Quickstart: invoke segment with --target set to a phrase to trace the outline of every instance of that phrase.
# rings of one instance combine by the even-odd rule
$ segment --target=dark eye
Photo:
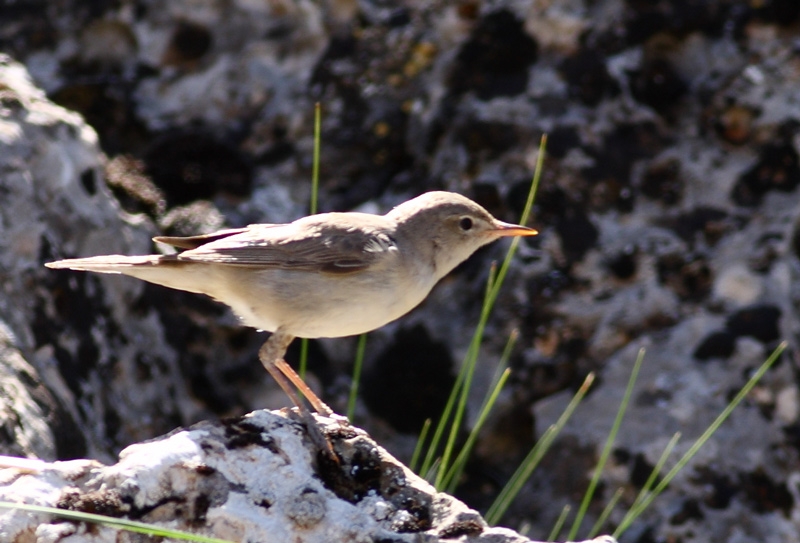
[[[463,217],[462,219],[461,217],[459,224],[460,228],[464,231],[469,231],[473,226],[473,220],[469,217]]]

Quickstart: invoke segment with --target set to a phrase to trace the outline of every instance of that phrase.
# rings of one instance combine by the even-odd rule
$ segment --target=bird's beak
[[[496,236],[501,237],[524,236],[534,236],[538,234],[537,230],[524,226],[507,223],[500,221],[496,221],[495,223],[493,232]]]

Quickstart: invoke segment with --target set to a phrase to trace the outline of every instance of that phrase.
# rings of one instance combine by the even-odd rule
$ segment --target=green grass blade
[[[676,432],[667,444],[658,461],[645,482],[630,508],[619,525],[628,524],[633,512],[638,509],[641,504],[652,495],[651,491],[669,456],[672,452],[677,444],[681,436],[681,432]]]
[[[442,479],[446,474],[466,405],[471,379],[487,321],[519,242],[519,238],[514,237],[498,274],[491,272],[479,322],[470,344],[466,357],[436,428],[419,473],[430,475],[439,445],[449,423],[450,430],[444,453],[439,460],[440,467],[434,479],[434,486],[441,488]],[[540,143],[539,154],[530,189],[520,222],[524,224],[528,221],[540,180],[543,167],[546,145],[546,135],[543,135]],[[452,414],[453,420],[449,422]]]
[[[230,541],[172,529],[165,528],[156,525],[101,515],[42,506],[9,502],[0,502],[0,508],[17,509],[32,512],[49,514],[70,520],[88,522],[122,530],[155,536],[202,543],[234,543]]]
[[[352,379],[352,384],[348,400],[347,417],[351,422],[354,416],[357,397],[361,377],[366,344],[367,335],[362,333],[359,337],[357,347]]]
[[[520,224],[525,225],[530,217],[536,193],[538,192],[538,188],[543,170],[545,155],[547,144],[547,135],[543,134],[540,140],[537,159],[532,180],[532,185],[529,191],[527,199],[520,220]]]
[[[510,369],[507,368],[508,362],[519,334],[519,330],[513,330],[510,335],[500,359],[497,370],[479,411],[477,420],[462,448],[442,482],[442,485],[446,492],[453,493],[459,481],[479,434],[510,375]]]
[[[479,433],[482,428],[502,389],[510,376],[510,369],[507,368],[502,374],[496,385],[492,388],[489,395],[485,406],[480,412],[478,419],[471,432],[448,473],[442,483],[446,493],[453,493],[460,479],[467,462],[468,458],[471,453]]]
[[[547,542],[551,542],[556,540],[564,525],[568,517],[571,510],[571,506],[567,503],[563,508],[557,519],[546,540]]]
[[[678,462],[664,477],[651,493],[639,503],[635,509],[631,508],[612,536],[618,538],[669,484],[716,431],[743,399],[749,394],[752,389],[769,369],[780,357],[787,346],[787,342],[783,341],[759,368],[722,412],[681,458]]]
[[[465,361],[462,365],[462,372],[464,376],[457,397],[458,398],[450,430],[440,462],[440,467],[434,485],[438,490],[442,490],[444,486],[444,479],[450,467],[450,460],[454,452],[461,424],[466,413],[466,409],[485,328],[492,306],[489,300],[494,289],[497,284],[495,272],[496,268],[493,264],[488,277],[486,292],[480,318],[471,342]]]
[[[606,522],[611,513],[623,495],[623,489],[619,487],[612,497],[606,505],[595,523],[591,528],[587,537],[590,539],[594,538]]]
[[[451,427],[448,441],[441,459],[441,466],[434,485],[438,489],[443,488],[443,481],[448,469],[458,431],[463,419],[473,374],[485,328],[520,241],[520,237],[514,237],[496,276],[492,278],[490,273],[489,284],[479,320],[464,364],[468,369],[464,383],[460,391],[458,404]],[[525,224],[529,218],[535,196],[541,177],[546,146],[546,135],[542,135],[537,162],[526,203],[520,220],[520,224]]]
[[[482,323],[485,327],[486,321],[497,298],[521,239],[520,237],[513,237],[508,250],[490,290],[481,315]],[[520,224],[526,224],[529,218],[542,173],[547,137],[542,135],[536,167],[534,173],[524,209],[520,219]],[[482,338],[482,332],[479,337],[476,331],[479,345]]]
[[[594,380],[594,374],[590,372],[557,421],[546,430],[520,465],[505,486],[498,495],[495,501],[484,516],[489,525],[496,525],[524,485],[570,417],[588,392]]]
[[[409,466],[410,471],[417,472],[417,463],[418,463],[425,445],[425,441],[432,425],[432,420],[428,417],[424,422],[414,449]]]
[[[298,374],[304,381],[306,376],[308,355],[309,345],[309,340],[305,338],[301,338],[300,343],[300,352],[298,370]]]
[[[437,459],[436,455],[439,445],[444,434],[448,427],[448,424],[456,406],[456,402],[460,399],[462,390],[470,372],[473,366],[470,362],[475,344],[475,337],[474,335],[464,361],[458,374],[433,435],[432,439],[428,447],[425,458],[421,467],[420,472],[427,479],[431,475],[434,462],[441,465],[441,458]],[[489,293],[490,288],[495,276],[496,267],[494,263],[490,269],[484,301],[484,307]],[[453,437],[453,431],[451,430],[450,436]],[[454,423],[449,426],[453,427]]]
[[[321,144],[321,106],[318,101],[315,105],[314,130],[314,140],[312,166],[312,187],[310,203],[310,214],[316,214],[318,210],[319,177]]]
[[[312,163],[312,185],[309,210],[311,215],[316,214],[318,210],[319,171],[321,140],[321,106],[318,101],[315,105],[314,130],[313,156]],[[308,349],[308,339],[302,337],[301,342],[301,349],[298,373],[301,378],[305,379],[307,369]]]
[[[644,359],[645,349],[640,349],[634,364],[632,371],[616,416],[610,432],[609,433],[594,472],[567,537],[567,541],[574,541],[580,528],[582,522],[598,484],[604,468],[611,452],[625,413],[629,404],[633,389]]]

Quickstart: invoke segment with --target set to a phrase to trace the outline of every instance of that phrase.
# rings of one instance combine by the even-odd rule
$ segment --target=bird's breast
[[[248,326],[273,331],[280,327],[295,336],[308,338],[339,337],[361,334],[378,328],[401,317],[419,304],[434,286],[429,274],[410,273],[393,257],[362,271],[346,274],[329,274],[310,271],[284,270],[264,270],[254,273],[252,269],[238,281],[233,281],[234,288],[225,301]]]

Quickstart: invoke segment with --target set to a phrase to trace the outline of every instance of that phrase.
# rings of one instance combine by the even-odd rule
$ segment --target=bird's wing
[[[247,228],[236,228],[232,229],[222,230],[211,233],[186,237],[166,236],[158,236],[153,238],[154,241],[182,249],[195,249],[203,245],[247,231]],[[280,226],[278,225],[269,225],[272,226]]]
[[[382,228],[368,224],[344,225],[305,221],[301,224],[295,223],[284,225],[252,225],[228,235],[209,234],[208,241],[178,255],[178,260],[263,268],[300,270],[334,273],[351,273],[366,269],[384,254],[396,249],[395,240]]]

